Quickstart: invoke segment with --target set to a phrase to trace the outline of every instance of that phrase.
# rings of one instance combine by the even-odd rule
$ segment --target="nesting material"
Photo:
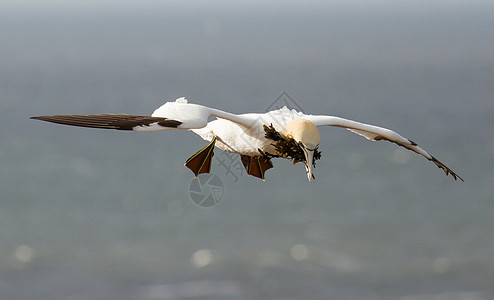
[[[294,139],[289,137],[285,137],[275,130],[271,123],[270,126],[264,125],[263,126],[265,133],[266,138],[274,141],[275,143],[271,144],[275,147],[278,157],[286,158],[292,160],[293,164],[300,162],[307,162],[303,151],[298,144]],[[314,152],[313,161],[312,163],[315,168],[317,159],[318,161],[321,157],[321,152],[316,148]]]

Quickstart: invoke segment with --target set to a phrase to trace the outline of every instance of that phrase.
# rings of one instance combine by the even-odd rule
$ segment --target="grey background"
[[[236,3],[220,2],[161,3],[150,1],[130,3],[110,2],[6,2],[0,10],[0,295],[2,299],[491,299],[494,294],[494,248],[493,229],[494,103],[494,7],[490,1],[438,1],[430,3],[380,1]],[[265,182],[238,173],[238,181],[218,162],[229,158],[217,149],[212,171],[221,178],[226,188],[221,202],[212,208],[200,208],[189,199],[188,188],[193,175],[182,163],[206,142],[189,132],[135,133],[64,127],[28,119],[34,115],[110,113],[149,114],[161,104],[184,95],[189,101],[237,113],[263,111],[285,90],[306,112],[331,114],[388,127],[417,142],[465,179],[465,183],[456,182],[418,155],[407,155],[391,143],[373,143],[339,128],[321,129],[322,158],[315,169],[316,181],[307,182],[304,166],[277,159]]]

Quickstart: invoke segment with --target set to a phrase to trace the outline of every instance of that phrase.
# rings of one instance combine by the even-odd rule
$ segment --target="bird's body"
[[[207,141],[211,141],[215,135],[218,138],[216,144],[217,147],[224,151],[251,156],[259,155],[259,148],[263,153],[268,153],[272,155],[277,155],[272,140],[265,137],[265,132],[263,126],[272,124],[275,129],[279,132],[285,132],[289,121],[298,118],[303,118],[304,114],[291,110],[284,108],[264,113],[251,113],[238,115],[238,117],[248,122],[248,126],[231,121],[227,119],[219,118],[215,120],[208,122],[205,127],[197,129],[190,129],[195,133]]]
[[[320,157],[318,150],[320,135],[317,127],[324,126],[332,126],[345,128],[372,141],[387,140],[397,144],[421,155],[434,163],[446,173],[462,180],[458,175],[421,148],[415,143],[388,129],[332,116],[318,115],[308,115],[286,108],[279,109],[264,113],[234,114],[200,105],[188,103],[185,98],[180,98],[173,102],[167,102],[157,109],[150,117],[119,114],[89,115],[65,115],[32,117],[36,119],[68,125],[99,128],[141,131],[154,131],[170,129],[189,129],[211,143],[187,160],[186,165],[196,174],[210,172],[214,146],[226,151],[239,154],[248,174],[264,179],[265,171],[273,167],[271,158],[275,157],[290,158],[295,162],[302,161],[305,165],[309,181],[313,178],[312,169],[316,159]],[[217,118],[209,122],[210,116]]]
[[[191,129],[191,131],[197,134],[205,140],[210,142],[214,137],[218,137],[215,146],[224,151],[239,154],[252,156],[259,155],[258,148],[267,153],[275,154],[272,142],[264,137],[264,135],[258,135],[259,127],[262,131],[262,126],[254,128],[245,127],[231,121],[223,119],[218,119],[208,123],[204,128],[196,129]]]

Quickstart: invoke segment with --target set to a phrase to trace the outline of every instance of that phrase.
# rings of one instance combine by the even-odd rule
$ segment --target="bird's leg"
[[[211,164],[214,153],[213,151],[216,140],[216,136],[214,136],[210,143],[205,147],[197,152],[188,159],[184,165],[190,169],[194,173],[196,177],[202,173],[209,173],[211,168]]]
[[[265,156],[256,156],[240,155],[241,157],[242,164],[243,164],[246,170],[248,175],[251,175],[259,178],[263,180],[265,180],[265,179],[264,175],[267,170],[273,167],[273,165],[269,157]]]
[[[261,157],[265,157],[269,159],[274,158],[276,158],[281,157],[279,155],[275,154],[268,153],[263,151],[259,148],[258,147],[259,154],[260,152]]]

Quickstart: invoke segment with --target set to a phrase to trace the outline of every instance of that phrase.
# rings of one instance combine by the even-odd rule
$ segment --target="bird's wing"
[[[31,117],[31,119],[36,119],[49,122],[67,125],[96,128],[124,130],[145,131],[154,131],[170,129],[198,129],[206,126],[208,122],[208,118],[212,116],[229,120],[243,126],[249,127],[258,119],[257,114],[248,114],[238,115],[200,105],[188,103],[185,98],[180,98],[173,102],[167,102],[153,112],[152,116],[143,116],[123,114],[74,115],[60,115]]]
[[[125,130],[146,131],[162,130],[172,128],[176,128],[182,123],[179,121],[160,117],[142,116],[122,114],[100,114],[98,115],[59,115],[47,116],[31,117],[31,119],[35,119],[55,123],[74,126],[109,129]]]
[[[450,174],[455,180],[459,179],[463,181],[463,179],[448,167],[420,147],[414,142],[406,138],[391,130],[384,128],[333,116],[313,115],[306,115],[305,117],[317,126],[332,126],[345,128],[372,141],[386,140],[392,142],[417,153],[423,156],[430,161],[431,161],[444,171],[446,175]]]
[[[161,117],[176,120],[183,122],[176,128],[191,129],[198,129],[206,126],[208,122],[208,118],[211,116],[228,120],[238,124],[242,126],[249,127],[253,126],[259,118],[259,114],[235,114],[197,104],[187,103],[186,98],[180,98],[173,102],[167,102],[153,112],[152,117]]]

